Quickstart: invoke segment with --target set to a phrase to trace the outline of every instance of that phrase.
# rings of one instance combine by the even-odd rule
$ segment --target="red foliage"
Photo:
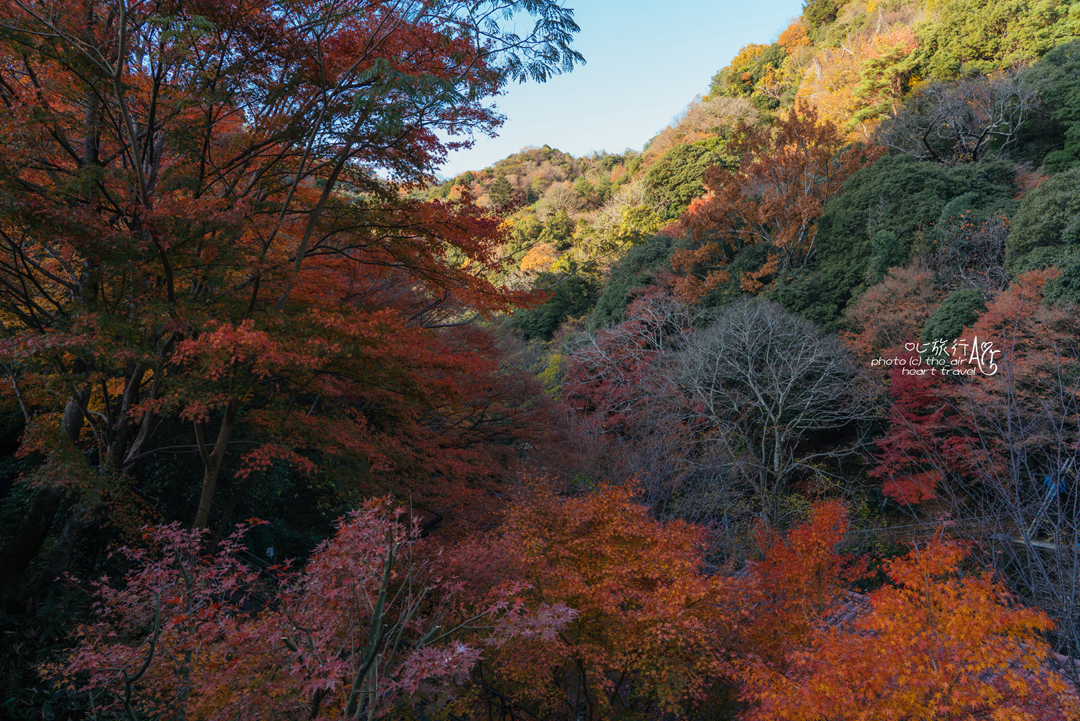
[[[466,196],[456,204],[415,201],[400,192],[429,179],[448,149],[464,144],[438,138],[494,128],[501,119],[482,103],[513,75],[552,72],[569,60],[564,12],[539,2],[507,9],[546,17],[536,33],[512,41],[495,24],[473,33],[480,5],[454,1],[434,12],[388,4],[305,0],[299,3],[131,5],[118,14],[107,4],[39,13],[20,2],[0,2],[10,32],[0,39],[0,131],[13,147],[0,161],[0,240],[16,262],[0,267],[0,311],[6,317],[0,351],[24,386],[29,412],[50,422],[68,406],[72,439],[87,426],[104,475],[118,476],[155,451],[155,430],[166,420],[185,420],[204,465],[203,494],[193,522],[206,526],[222,473],[243,479],[273,463],[287,462],[310,473],[316,455],[349,455],[357,475],[341,481],[363,486],[377,473],[392,471],[404,482],[489,477],[515,456],[514,441],[526,435],[532,388],[499,369],[499,352],[492,338],[467,322],[527,301],[489,280],[502,266],[503,228]]]
[[[841,501],[825,501],[814,505],[806,521],[782,535],[773,530],[761,528],[756,536],[764,558],[752,564],[738,588],[741,614],[740,633],[748,653],[771,664],[782,664],[786,654],[805,643],[811,631],[819,626],[839,607],[851,583],[865,575],[865,564],[860,560],[840,553],[839,548],[848,527],[847,508]]]
[[[1008,477],[1005,460],[1025,447],[1035,460],[1039,455],[1055,455],[1071,437],[1054,436],[1046,425],[1076,393],[1064,379],[1075,360],[1076,317],[1068,308],[1042,304],[1044,283],[1059,275],[1059,271],[1052,269],[1022,274],[1008,289],[998,292],[978,320],[950,348],[948,375],[933,367],[916,376],[909,368],[920,358],[911,352],[901,357],[906,366],[894,366],[891,372],[891,425],[885,437],[878,441],[878,464],[868,475],[882,479],[884,492],[899,502],[914,503],[938,496],[938,486],[949,478],[984,483]],[[1062,417],[1052,427],[1069,428]]]
[[[611,328],[601,330],[572,352],[565,379],[565,398],[570,406],[589,417],[604,431],[630,432],[657,400],[670,392],[670,380],[662,369],[691,331],[695,314],[673,300],[668,290],[658,287],[653,287],[638,293],[627,309],[627,320]]]
[[[869,289],[845,310],[845,319],[853,330],[841,332],[846,342],[873,370],[880,369],[883,376],[890,366],[872,364],[877,358],[897,358],[904,348],[904,344],[918,339],[923,326],[943,299],[944,295],[935,285],[934,273],[920,264],[914,264],[907,267],[890,269],[883,280]]]
[[[945,377],[932,372],[920,375],[905,374],[911,364],[919,359],[918,354],[907,352],[898,357],[904,364],[893,367],[890,373],[891,384],[890,391],[893,401],[890,411],[890,427],[885,437],[875,443],[879,450],[876,457],[878,464],[868,475],[882,480],[882,490],[888,496],[899,503],[912,504],[935,497],[937,485],[944,478],[940,462],[945,446],[953,443],[955,426],[948,420],[956,415],[941,393]]]
[[[78,630],[79,645],[65,663],[50,667],[47,674],[73,691],[96,691],[102,710],[120,709],[129,716],[167,713],[175,717],[226,719],[383,717],[407,706],[420,695],[429,700],[449,693],[466,678],[485,645],[496,646],[520,636],[549,639],[574,616],[564,605],[542,603],[533,615],[508,592],[479,606],[464,601],[462,581],[444,572],[457,550],[417,558],[418,529],[394,521],[402,513],[384,498],[342,520],[335,536],[318,547],[303,572],[282,574],[278,590],[238,560],[239,537],[228,540],[214,558],[200,557],[201,533],[172,526],[150,530],[146,538],[153,550],[120,549],[134,568],[116,588],[106,578],[96,584],[98,621]],[[481,638],[472,630],[481,622],[488,628]]]

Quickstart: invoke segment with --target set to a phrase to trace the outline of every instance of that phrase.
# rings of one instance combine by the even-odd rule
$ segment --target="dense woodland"
[[[0,0],[0,719],[542,719],[941,720],[1080,719],[1080,308],[1080,5],[1051,0],[812,0],[771,45],[748,44],[644,150],[574,157],[543,144],[441,183],[436,176],[447,152],[500,125],[488,101],[510,81],[543,81],[578,64],[573,13],[553,0],[279,2]]]

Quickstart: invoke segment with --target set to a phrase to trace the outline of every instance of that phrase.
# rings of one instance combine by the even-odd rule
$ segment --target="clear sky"
[[[620,152],[627,148],[639,150],[697,95],[707,93],[712,74],[727,64],[744,44],[773,42],[791,19],[801,13],[802,0],[567,0],[581,29],[573,46],[584,55],[587,64],[545,83],[513,84],[495,103],[506,119],[496,139],[477,135],[475,148],[452,154],[440,172],[445,178],[487,166],[527,146],[550,146],[577,156],[600,150]]]

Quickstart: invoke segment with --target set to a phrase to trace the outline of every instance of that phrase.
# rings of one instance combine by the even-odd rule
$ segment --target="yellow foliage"
[[[522,260],[520,267],[522,271],[527,273],[532,272],[538,273],[548,271],[559,257],[558,253],[552,245],[545,243],[539,243],[529,250]]]
[[[783,47],[788,54],[797,48],[811,45],[805,22],[800,17],[793,20],[790,24],[778,37],[777,43]]]
[[[568,363],[564,355],[556,351],[547,357],[547,362],[543,370],[536,376],[544,388],[545,394],[552,398],[557,399],[561,397],[563,380]]]
[[[803,81],[797,96],[811,103],[818,111],[820,120],[831,122],[841,128],[847,127],[849,121],[861,107],[862,103],[854,94],[854,89],[859,85],[860,77],[859,56],[864,54],[862,44],[855,44],[854,48],[843,48],[835,50],[826,50],[816,55],[805,73]],[[851,141],[862,137],[866,134],[858,129],[850,134]]]

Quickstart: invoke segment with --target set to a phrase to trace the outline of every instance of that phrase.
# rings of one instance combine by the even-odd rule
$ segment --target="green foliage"
[[[767,263],[770,255],[775,255],[778,251],[774,245],[767,243],[755,243],[742,248],[732,259],[726,268],[730,279],[725,283],[720,284],[708,294],[704,300],[705,305],[711,307],[722,307],[740,298],[744,293],[741,284],[744,275],[758,271]],[[765,277],[760,280],[764,283],[769,283],[769,278]]]
[[[721,129],[718,135],[696,141],[692,145],[706,149],[718,156],[720,163],[729,169],[734,169],[738,164],[738,157],[730,151],[728,149],[730,131],[726,129]]]
[[[657,276],[666,271],[670,271],[669,259],[674,247],[674,240],[666,235],[655,235],[640,245],[632,246],[611,270],[597,301],[596,306],[590,318],[590,326],[601,327],[622,319],[629,301],[629,292],[635,288],[652,285],[656,282]]]
[[[1054,266],[1062,271],[1062,276],[1047,282],[1045,298],[1052,302],[1065,301],[1080,302],[1080,167],[1075,167],[1047,180],[1026,194],[1012,221],[1012,231],[1006,243],[1006,269],[1013,274]]]
[[[544,230],[544,225],[532,214],[515,221],[512,232],[513,241],[518,248],[529,246],[537,242]]]
[[[866,281],[867,288],[881,281],[890,268],[903,266],[907,260],[907,252],[904,246],[896,234],[889,230],[883,229],[875,232],[871,239],[871,254]]]
[[[951,292],[925,324],[920,339],[923,344],[931,344],[935,341],[942,340],[951,342],[959,338],[964,328],[973,324],[980,314],[986,310],[985,297],[980,289],[962,289]]]
[[[945,0],[938,8],[935,21],[924,23],[917,28],[924,71],[921,76],[936,79],[949,79],[972,73],[986,74],[1039,58],[1055,47],[1076,37],[1080,28],[1080,5],[1048,0]]]
[[[567,250],[571,245],[575,227],[575,222],[569,216],[565,210],[560,210],[552,215],[545,224],[542,232],[538,238],[539,242],[547,243],[561,251]]]
[[[577,178],[573,187],[575,192],[583,198],[587,198],[594,190],[592,185],[588,180],[586,176],[582,175]]]
[[[757,106],[760,100],[771,107],[761,109],[774,109],[778,104],[768,103],[776,99],[756,93],[758,83],[771,71],[775,72],[782,67],[787,57],[787,53],[783,46],[776,44],[765,46],[751,44],[742,49],[737,57],[727,66],[714,75],[710,88],[709,97],[725,96],[736,97],[751,97]]]
[[[552,296],[542,305],[516,312],[513,317],[513,325],[520,330],[526,340],[550,340],[561,324],[568,318],[582,316],[592,310],[597,300],[597,287],[591,280],[579,274],[561,277],[550,273],[541,273],[536,282],[536,287],[550,290]]]
[[[1029,136],[1023,140],[1045,151],[1031,159],[1036,162],[1043,162],[1048,171],[1059,172],[1080,164],[1080,42],[1074,41],[1053,49],[1038,63],[1024,72],[1039,85],[1043,101],[1045,114],[1043,122],[1033,123]]]
[[[609,172],[602,172],[599,177],[594,188],[594,190],[601,202],[605,202],[611,197],[612,187]]]
[[[665,208],[666,218],[676,218],[683,212],[692,200],[703,193],[702,177],[708,168],[721,162],[721,158],[709,149],[696,145],[680,144],[670,149],[655,163],[651,166],[646,175],[647,190],[646,199]]]
[[[1057,264],[1057,260],[1066,257],[1062,254],[1080,248],[1080,168],[1075,168],[1049,179],[1027,193],[1012,220],[1012,231],[1006,245],[1006,267],[1012,274]],[[1044,252],[1036,253],[1041,248]]]
[[[55,684],[41,679],[40,667],[53,661],[72,646],[71,630],[90,616],[89,601],[73,584],[59,583],[51,584],[47,595],[27,613],[7,613],[0,607],[0,717],[6,721],[36,721],[43,719],[86,718],[86,708]]]
[[[488,191],[492,202],[499,206],[503,206],[508,205],[511,199],[513,189],[510,183],[502,172],[500,172]]]
[[[1080,163],[1080,42],[1075,41],[1054,48],[1037,63],[1024,71],[1024,76],[1038,86],[1042,100],[1042,112],[1026,125],[1014,155],[1037,166],[1041,164],[1051,172],[1060,172]]]
[[[843,3],[838,3],[837,0],[809,0],[804,6],[803,15],[812,30],[817,30],[823,26],[833,22],[836,18],[840,7]]]
[[[844,307],[871,285],[882,265],[888,266],[891,259],[912,257],[930,252],[928,239],[950,201],[961,196],[966,198],[960,205],[988,215],[1012,208],[1015,172],[1009,164],[997,161],[947,167],[917,161],[905,156],[885,156],[871,166],[856,173],[846,184],[844,194],[832,202],[819,224],[816,278],[802,278],[797,284],[803,289],[793,295],[811,305],[786,307],[833,329]],[[892,234],[880,236],[875,250],[873,239],[881,230]]]
[[[834,327],[842,309],[837,305],[836,294],[832,288],[826,288],[822,281],[821,274],[807,268],[796,268],[783,273],[762,295],[779,304],[790,312],[796,313],[819,325]]]
[[[1047,282],[1044,292],[1044,301],[1048,303],[1065,303],[1080,304],[1080,253],[1074,253],[1071,257],[1057,266],[1062,270],[1062,275]]]

